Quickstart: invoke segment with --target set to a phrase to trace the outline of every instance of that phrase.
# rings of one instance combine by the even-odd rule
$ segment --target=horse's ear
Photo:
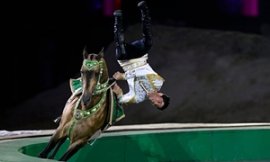
[[[101,51],[99,53],[100,56],[103,57],[104,57],[104,47],[102,47]]]
[[[87,59],[88,55],[87,51],[87,47],[85,46],[83,50],[83,58],[86,59]]]

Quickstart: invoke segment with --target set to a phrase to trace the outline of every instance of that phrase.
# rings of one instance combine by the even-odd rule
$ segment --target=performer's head
[[[156,107],[160,110],[163,110],[167,108],[170,102],[170,97],[160,92],[150,92],[149,94],[148,92],[148,97],[149,99],[155,107]]]

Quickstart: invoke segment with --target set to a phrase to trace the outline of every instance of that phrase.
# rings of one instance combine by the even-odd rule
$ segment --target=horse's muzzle
[[[84,94],[82,97],[82,103],[85,107],[86,106],[90,103],[91,99],[91,98],[90,94]]]

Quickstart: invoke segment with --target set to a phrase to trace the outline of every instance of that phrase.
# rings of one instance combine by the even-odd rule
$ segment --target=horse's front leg
[[[80,139],[74,142],[75,143],[71,143],[71,144],[68,148],[68,149],[65,153],[59,160],[60,161],[66,161],[72,156],[82,147],[87,143],[87,139]]]
[[[57,129],[50,139],[50,140],[46,147],[42,150],[38,156],[38,157],[43,158],[47,158],[48,155],[51,151],[56,145],[59,141],[60,139],[60,131],[62,130],[58,129]]]
[[[54,158],[55,155],[60,147],[64,142],[67,136],[66,128],[69,127],[69,122],[70,122],[72,118],[73,108],[76,103],[76,102],[78,99],[78,97],[70,97],[69,101],[67,102],[63,111],[62,114],[60,123],[54,134],[51,138],[48,144],[45,148],[39,155],[39,157],[43,158],[47,158],[48,154],[50,153],[53,148],[55,148],[54,152],[52,154],[49,158]],[[55,147],[56,145],[56,149]]]
[[[58,142],[56,147],[53,152],[49,157],[49,159],[54,159],[55,156],[59,149],[65,141],[67,139],[67,135],[66,137],[64,137],[58,140],[60,141]]]

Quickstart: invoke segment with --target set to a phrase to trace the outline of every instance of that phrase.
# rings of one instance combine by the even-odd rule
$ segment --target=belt
[[[133,63],[129,65],[126,65],[122,67],[125,72],[128,71],[132,70],[139,67],[146,65],[148,63],[146,61],[143,61],[139,62]]]

